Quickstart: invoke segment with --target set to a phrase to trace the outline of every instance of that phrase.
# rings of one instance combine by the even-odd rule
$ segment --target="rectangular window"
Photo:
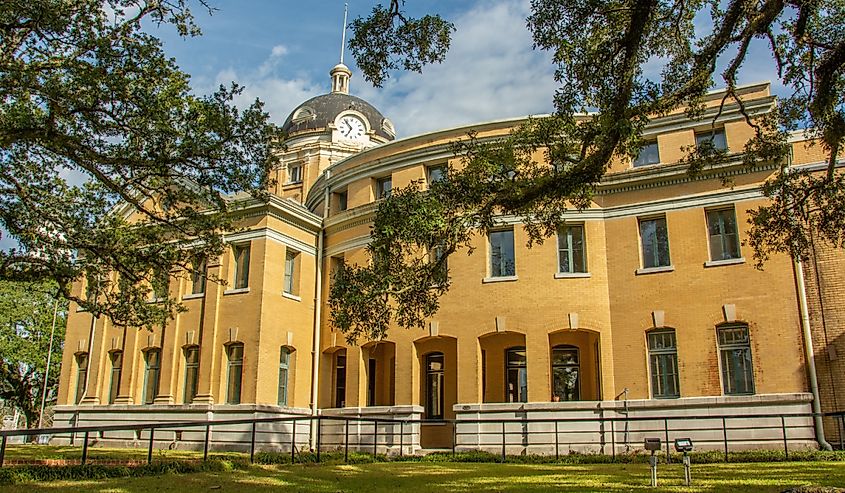
[[[335,380],[334,384],[335,392],[335,408],[341,408],[345,407],[345,393],[346,373],[346,369],[345,365],[346,361],[346,355],[345,350],[339,350],[335,355],[335,369],[334,376]]]
[[[233,245],[233,254],[235,266],[234,273],[234,288],[237,289],[247,288],[249,280],[250,248],[250,243],[239,245]]]
[[[755,393],[749,331],[747,325],[729,325],[717,328],[718,344],[720,353],[723,387],[725,395],[745,395]]]
[[[527,365],[526,352],[524,347],[507,349],[506,354],[506,402],[528,402],[527,387]]]
[[[717,150],[727,150],[727,143],[724,128],[720,128],[695,134],[696,146],[700,147],[704,145],[712,145],[713,148]]]
[[[586,273],[586,259],[584,241],[584,229],[583,225],[567,225],[562,227],[558,231],[558,255],[559,263],[558,272],[563,273]]]
[[[299,259],[299,252],[288,249],[286,253],[284,280],[284,293],[296,295],[298,293],[297,278],[297,266]]]
[[[194,259],[192,266],[191,277],[191,294],[201,294],[205,292],[206,275],[207,263],[205,257],[199,257]]]
[[[343,211],[347,210],[348,206],[348,191],[345,190],[336,194],[338,211]]]
[[[436,166],[431,166],[427,168],[427,177],[429,185],[442,181],[444,181],[447,177],[447,167],[444,165],[440,165]]]
[[[385,199],[389,197],[391,193],[392,189],[392,176],[386,176],[388,177],[381,178],[377,180],[376,199]]]
[[[709,239],[710,258],[714,261],[740,258],[740,248],[734,208],[727,209],[711,210],[706,211]]]
[[[298,183],[302,181],[302,167],[298,165],[290,165],[288,168],[288,183]]]
[[[490,250],[490,277],[502,277],[515,276],[514,234],[512,229],[507,230],[493,231],[489,234]]]
[[[110,354],[111,366],[110,384],[109,393],[109,404],[114,404],[119,392],[122,369],[122,365],[123,353],[120,351],[115,351]]]
[[[657,398],[679,398],[677,351],[675,331],[670,329],[653,330],[647,334],[651,375],[652,397]]]
[[[369,358],[368,361],[367,376],[368,380],[367,387],[367,406],[376,406],[376,400],[377,370],[377,360],[373,358]]]
[[[278,406],[288,406],[288,384],[290,365],[290,349],[286,347],[282,347],[280,350],[279,375],[278,402]]]
[[[159,349],[152,349],[145,352],[145,363],[144,394],[142,400],[143,404],[153,404],[158,392],[160,375],[160,367],[161,363],[160,358],[161,354]]]
[[[185,378],[184,403],[188,404],[191,403],[196,396],[197,391],[199,364],[199,347],[195,346],[185,348]]]
[[[77,368],[76,394],[75,403],[79,404],[83,398],[85,393],[85,389],[88,371],[88,361],[89,363],[88,353],[81,353],[76,356]]]
[[[425,361],[426,386],[425,415],[426,419],[444,419],[444,377],[445,363],[444,354],[439,352],[427,354]]]
[[[232,344],[227,347],[228,364],[227,375],[227,404],[240,404],[241,400],[241,392],[243,369],[243,358],[244,348],[243,344]]]
[[[660,218],[644,219],[640,219],[639,224],[640,238],[641,240],[643,268],[663,267],[671,265],[669,252],[668,233],[667,225],[665,216]]]
[[[633,162],[633,166],[636,167],[660,163],[658,144],[656,140],[645,144],[641,148],[637,157]]]

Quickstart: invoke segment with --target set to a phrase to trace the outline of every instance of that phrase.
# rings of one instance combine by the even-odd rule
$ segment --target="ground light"
[[[646,437],[644,440],[644,449],[651,452],[650,460],[651,476],[651,487],[657,487],[657,459],[656,452],[661,450],[661,438],[650,438]]]
[[[693,451],[693,444],[690,438],[677,438],[674,442],[675,451],[683,453],[684,477],[685,485],[689,486],[691,483],[691,472],[689,452]]]

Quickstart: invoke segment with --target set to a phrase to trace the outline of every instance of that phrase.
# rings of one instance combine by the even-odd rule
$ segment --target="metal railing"
[[[553,448],[555,458],[560,459],[561,451],[581,447],[598,446],[602,452],[609,446],[611,457],[617,457],[617,447],[641,446],[641,442],[628,442],[630,435],[657,436],[665,440],[666,461],[671,461],[671,439],[697,434],[710,434],[711,438],[698,439],[696,444],[721,448],[727,462],[732,443],[743,442],[735,436],[745,431],[758,436],[752,440],[754,444],[781,443],[787,460],[790,453],[789,443],[797,440],[807,443],[807,437],[790,436],[791,430],[812,428],[813,413],[785,414],[605,417],[573,418],[525,418],[435,420],[326,416],[259,417],[225,420],[184,421],[30,429],[0,430],[0,468],[4,465],[8,438],[18,436],[28,437],[42,435],[57,437],[69,435],[71,446],[77,437],[82,436],[81,465],[88,463],[92,433],[97,440],[123,439],[117,436],[108,437],[109,432],[134,431],[137,442],[147,441],[147,464],[153,461],[157,431],[170,430],[178,437],[186,430],[199,429],[202,434],[202,460],[207,460],[213,444],[212,429],[229,426],[246,425],[249,436],[249,461],[254,462],[259,434],[285,439],[274,441],[275,450],[291,452],[291,463],[297,460],[297,425],[304,423],[316,429],[315,460],[320,463],[322,451],[344,449],[344,460],[348,461],[350,448],[378,455],[381,448],[404,456],[406,447],[419,448],[419,437],[424,426],[434,424],[451,425],[451,452],[500,448],[502,462],[506,460],[508,447],[540,447]],[[839,450],[845,450],[845,411],[822,414],[836,421],[839,433]],[[261,430],[260,425],[285,422],[290,427],[283,431]],[[716,421],[717,426],[692,426]],[[350,425],[356,425],[355,433],[350,434]],[[494,437],[501,442],[486,440],[485,437]],[[225,430],[241,434],[245,430]],[[722,436],[712,438],[714,432]],[[624,439],[617,440],[621,432]]]

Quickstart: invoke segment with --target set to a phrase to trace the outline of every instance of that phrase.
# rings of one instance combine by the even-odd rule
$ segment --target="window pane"
[[[579,273],[586,272],[586,268],[584,242],[584,233],[583,226],[579,225],[562,227],[558,232],[559,266],[559,272],[564,273]]]
[[[191,279],[192,285],[191,294],[199,294],[204,293],[205,289],[206,273],[206,268],[207,264],[205,258],[197,258],[193,264],[193,270],[191,274]]]
[[[229,346],[227,351],[229,359],[227,381],[227,404],[239,404],[241,400],[241,390],[243,367],[243,352],[244,348],[242,344],[234,344]]]
[[[377,181],[377,199],[385,199],[389,197],[392,189],[392,177],[385,177]]]
[[[696,141],[696,145],[700,146],[705,143],[712,143],[713,148],[719,150],[727,150],[727,144],[724,129],[715,129],[717,130],[699,133],[695,135]]]
[[[668,231],[665,218],[654,218],[656,219],[641,220],[639,226],[642,246],[643,264],[644,268],[667,266],[671,265],[670,261],[668,241]]]
[[[717,328],[717,332],[721,358],[724,394],[753,394],[754,390],[752,358],[748,330],[748,326],[729,326]]]
[[[707,218],[709,233],[709,241],[711,260],[722,260],[740,258],[739,243],[735,214],[733,209],[725,209],[723,210],[707,211]]]
[[[197,385],[199,360],[199,348],[195,347],[187,348],[185,353],[186,365],[185,382],[184,403],[191,403],[196,396],[197,390]]]
[[[345,407],[345,391],[346,371],[345,366],[346,358],[345,354],[336,354],[335,361],[335,407],[342,408],[340,407]]]
[[[295,269],[298,252],[288,250],[286,254],[284,280],[284,292],[290,294],[294,294],[295,280]]]
[[[642,147],[637,157],[634,161],[633,166],[635,167],[658,163],[660,162],[658,146],[657,142],[655,141],[646,144]]]
[[[234,246],[235,266],[235,280],[234,285],[235,289],[239,289],[248,287],[250,255],[250,245]]]
[[[515,276],[514,243],[513,230],[503,230],[501,231],[495,231],[490,233],[491,261],[491,277]]]
[[[445,166],[433,166],[428,168],[428,178],[429,184],[439,182],[445,180],[447,171]]]
[[[343,211],[347,210],[348,206],[348,191],[338,192],[338,210]]]
[[[444,415],[444,377],[445,361],[443,353],[430,353],[425,357],[426,381],[425,411],[427,419],[442,419]]]
[[[115,352],[111,354],[111,363],[112,363],[109,394],[109,404],[113,404],[118,396],[119,389],[122,369],[122,352]]]
[[[580,395],[578,382],[580,370],[577,366],[562,366],[553,368],[553,401],[575,401],[580,400]]]
[[[76,394],[75,402],[78,404],[84,396],[85,390],[85,384],[87,379],[88,365],[88,353],[77,355],[77,371]]]

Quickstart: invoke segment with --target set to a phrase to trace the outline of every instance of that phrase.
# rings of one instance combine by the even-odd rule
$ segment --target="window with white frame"
[[[717,327],[717,340],[720,356],[721,370],[724,395],[746,395],[755,393],[749,330],[747,324],[728,324]]]
[[[291,249],[287,249],[285,261],[284,286],[284,293],[294,295],[298,295],[298,282],[297,275],[300,253]]]
[[[288,183],[298,183],[302,181],[302,166],[297,164],[292,164],[288,166]]]
[[[710,257],[712,261],[736,259],[741,257],[735,210],[731,207],[706,211]]]
[[[700,148],[704,146],[712,146],[713,149],[718,150],[728,150],[725,132],[725,128],[719,128],[695,133],[696,146]]]
[[[288,406],[288,396],[289,376],[291,357],[291,350],[287,347],[284,346],[280,348],[279,374],[278,395],[278,406]]]
[[[199,356],[200,348],[197,346],[190,346],[185,349],[185,374],[184,397],[184,403],[188,404],[192,403],[197,394],[199,363]]]
[[[525,347],[514,347],[506,350],[505,366],[506,376],[506,402],[528,402],[527,385],[527,360]]]
[[[444,382],[445,358],[443,352],[434,352],[426,355],[425,360],[426,391],[425,400],[425,415],[426,419],[444,419]]]
[[[657,141],[646,142],[641,148],[636,158],[633,163],[634,168],[647,165],[656,164],[660,162],[659,150]]]
[[[233,285],[234,289],[240,289],[247,288],[249,284],[250,245],[249,243],[245,243],[232,246],[234,265],[234,272]]]
[[[447,179],[447,166],[445,165],[427,166],[427,176],[428,184],[430,185]]]
[[[679,383],[676,336],[674,329],[662,328],[649,331],[647,337],[651,377],[652,397],[657,398],[679,398]]]
[[[159,387],[161,364],[161,349],[151,349],[146,351],[145,356],[144,390],[142,400],[143,404],[153,404],[158,392]]]
[[[383,199],[387,199],[390,195],[392,191],[392,176],[387,176],[376,180],[376,199],[380,200]]]
[[[580,400],[580,357],[579,350],[576,346],[568,345],[558,345],[552,348],[552,399],[554,402],[567,401],[575,401]]]
[[[558,273],[587,273],[585,246],[584,225],[563,225],[558,230]]]
[[[507,277],[516,275],[515,270],[514,235],[513,229],[492,231],[489,233],[490,261],[490,277]]]
[[[244,345],[241,343],[227,345],[227,358],[228,362],[227,369],[227,404],[240,404],[241,400],[243,369]]]
[[[642,264],[644,268],[666,267],[671,265],[669,248],[667,223],[666,218],[662,217],[647,218],[639,220],[639,229],[641,244],[642,260]]]

